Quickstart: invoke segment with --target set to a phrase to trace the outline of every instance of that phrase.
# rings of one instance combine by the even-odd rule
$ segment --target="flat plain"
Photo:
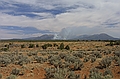
[[[120,79],[120,45],[118,44],[114,44],[117,42],[115,41],[68,41],[0,41],[0,79]]]

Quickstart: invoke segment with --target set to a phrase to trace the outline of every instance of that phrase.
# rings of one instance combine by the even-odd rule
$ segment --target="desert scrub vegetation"
[[[112,61],[111,57],[106,57],[104,58],[99,62],[100,68],[106,68],[110,66]]]
[[[17,79],[15,75],[11,75],[6,78],[7,79]]]
[[[35,55],[34,60],[38,62],[36,63],[42,63],[40,64],[47,62],[47,58],[39,56],[36,56]]]
[[[47,49],[48,47],[52,47],[52,44],[48,44],[50,43],[42,45],[43,50],[44,49]]]
[[[36,41],[38,42],[28,41],[30,42],[9,42],[5,43],[5,42],[0,45],[0,49],[4,48],[10,48],[6,51],[0,50],[0,79],[2,74],[2,79],[14,79],[18,77],[21,79],[26,79],[22,77],[30,76],[28,77],[31,79],[30,73],[31,74],[35,76],[31,76],[35,79],[115,79],[119,79],[120,75],[119,77],[120,69],[119,71],[120,65],[120,46],[118,45],[112,45],[114,46],[107,45],[106,47],[106,44],[109,44],[110,41],[106,42],[96,41],[77,41],[71,42],[73,41],[67,42],[62,41],[56,42],[47,42],[49,41],[41,42]],[[112,41],[113,44],[115,44],[115,41]],[[7,75],[4,74],[7,73]],[[11,69],[6,69],[9,68]],[[2,72],[5,71],[7,72]],[[42,78],[40,77],[43,76]]]
[[[14,68],[11,73],[13,75],[14,75],[18,76],[20,71],[18,68]]]
[[[90,74],[88,79],[112,79],[112,74],[110,70],[107,70],[103,73],[99,72],[99,70],[95,68],[93,68],[90,70]]]
[[[120,45],[120,40],[116,40],[118,41],[111,41],[107,44],[105,45],[108,46]]]
[[[0,57],[0,67],[5,67],[6,66],[12,62],[12,57],[11,59],[9,55],[3,55],[1,56]]]
[[[34,48],[36,46],[33,44],[29,44],[28,48]]]
[[[23,44],[22,43],[21,48],[25,48],[25,45]]]
[[[91,57],[91,63],[94,63],[96,61],[96,57]]]
[[[15,53],[11,54],[13,53],[9,54],[11,53],[7,53],[0,56],[0,66],[3,67],[4,67],[10,64],[17,64],[23,66],[21,65],[26,64],[30,62],[30,60],[27,56],[19,55],[15,55]]]
[[[75,72],[71,71],[66,68],[62,68],[56,67],[58,68],[46,68],[45,70],[46,72],[45,77],[46,75],[46,79],[80,79],[80,75],[79,74],[75,74]]]
[[[73,56],[81,58],[85,57],[84,56],[84,52],[80,51],[76,53],[73,53]]]
[[[0,79],[2,79],[2,74],[0,72]]]

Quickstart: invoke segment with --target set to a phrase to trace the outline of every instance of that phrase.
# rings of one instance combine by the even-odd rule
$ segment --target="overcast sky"
[[[60,32],[62,28],[76,28],[78,32],[76,33],[81,33],[78,35],[87,34],[93,34],[106,33],[112,36],[120,38],[120,0],[0,0],[0,39],[13,38],[22,38],[34,36],[39,36],[43,34],[48,34],[56,32]]]

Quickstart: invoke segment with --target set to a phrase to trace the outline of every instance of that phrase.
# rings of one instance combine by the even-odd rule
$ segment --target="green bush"
[[[52,45],[55,47],[59,46],[55,43]]]
[[[37,47],[39,47],[38,43],[36,46]]]
[[[104,74],[104,76],[100,71],[99,73],[98,69],[94,68],[90,70],[90,74],[88,79],[112,79],[111,73],[109,71],[105,71]]]
[[[33,44],[29,44],[29,47],[27,48],[34,48],[36,46]]]
[[[60,53],[59,56],[59,58],[60,56],[62,60],[63,59],[68,55],[64,53]]]
[[[117,62],[118,66],[120,66],[120,57]]]
[[[61,43],[59,47],[59,49],[62,49],[60,50],[64,49],[64,43]]]
[[[110,66],[112,61],[110,57],[105,57],[107,58],[103,58],[99,63],[100,67],[102,68],[106,68]]]
[[[24,64],[26,64],[30,63],[30,61],[28,57],[21,55],[19,56],[18,56],[16,60],[18,61],[15,63],[21,66]]]
[[[73,56],[80,57],[78,58],[83,58],[84,56],[83,52],[79,52],[77,53],[73,53]]]
[[[76,74],[72,71],[71,71],[68,76],[68,79],[80,79],[80,75]]]
[[[4,67],[11,63],[11,59],[9,57],[11,56],[5,55],[4,55],[0,57],[0,66]]]
[[[107,50],[103,52],[105,56],[106,55],[111,54],[111,51],[109,50]]]
[[[21,48],[25,48],[25,45],[23,44],[22,43]]]
[[[47,61],[47,59],[45,57],[37,56],[34,58],[37,62],[38,63],[43,63]]]
[[[115,41],[114,45],[120,45],[120,41]]]
[[[42,45],[43,50],[44,49],[47,49],[48,47],[52,47],[52,44],[48,44],[50,43]]]
[[[66,50],[70,50],[70,48],[68,44],[65,48]]]
[[[103,74],[103,76],[111,75],[109,76],[113,77],[112,72],[108,69],[106,69]]]
[[[103,55],[99,52],[95,52],[94,54],[96,57],[97,58],[101,58],[102,56]]]
[[[46,72],[45,77],[46,75],[46,79],[80,79],[80,75],[76,74],[74,73],[76,72],[70,71],[66,68],[46,68],[45,70]]]
[[[48,46],[45,45],[41,46],[43,49],[47,49],[47,47]]]
[[[10,75],[10,76],[5,79],[16,79],[16,76],[14,75]]]
[[[13,69],[11,73],[13,75],[17,75],[15,76],[19,75],[20,70],[16,68],[14,69]]]
[[[10,49],[6,47],[4,48],[2,48],[1,51],[8,51]]]
[[[2,79],[2,74],[0,72],[0,79]]]
[[[96,61],[96,57],[91,57],[91,63],[95,62]]]
[[[89,57],[85,57],[83,61],[83,62],[87,62],[91,59]]]
[[[119,57],[120,57],[120,51],[115,51],[114,54]]]

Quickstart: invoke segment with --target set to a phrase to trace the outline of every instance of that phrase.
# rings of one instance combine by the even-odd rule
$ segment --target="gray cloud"
[[[63,28],[67,28],[71,27],[75,28],[79,27],[84,28],[84,31],[79,28],[80,33],[79,31],[78,33],[82,34],[86,33],[91,34],[105,32],[103,33],[108,33],[117,37],[120,37],[120,35],[118,35],[120,28],[120,20],[119,15],[120,17],[120,11],[119,9],[120,5],[120,1],[118,0],[94,0],[96,1],[90,0],[58,0],[60,1],[52,0],[8,0],[1,0],[0,5],[2,6],[4,1],[5,2],[8,4],[5,6],[1,7],[0,14],[0,25],[9,26],[19,26],[24,27],[31,26],[41,30],[49,30],[54,32],[58,32]],[[29,5],[29,7],[27,7],[27,9],[31,9],[28,12],[33,15],[33,14],[37,16],[33,17],[35,18],[27,16],[28,14],[27,12],[25,15],[23,11],[18,12],[16,9],[18,9],[18,3],[19,4],[25,5]],[[17,12],[21,15],[7,14],[11,12],[16,14]],[[26,10],[22,8],[26,8],[21,6],[20,10]],[[10,9],[7,7],[11,7]],[[13,5],[16,4],[17,4],[17,5]]]

